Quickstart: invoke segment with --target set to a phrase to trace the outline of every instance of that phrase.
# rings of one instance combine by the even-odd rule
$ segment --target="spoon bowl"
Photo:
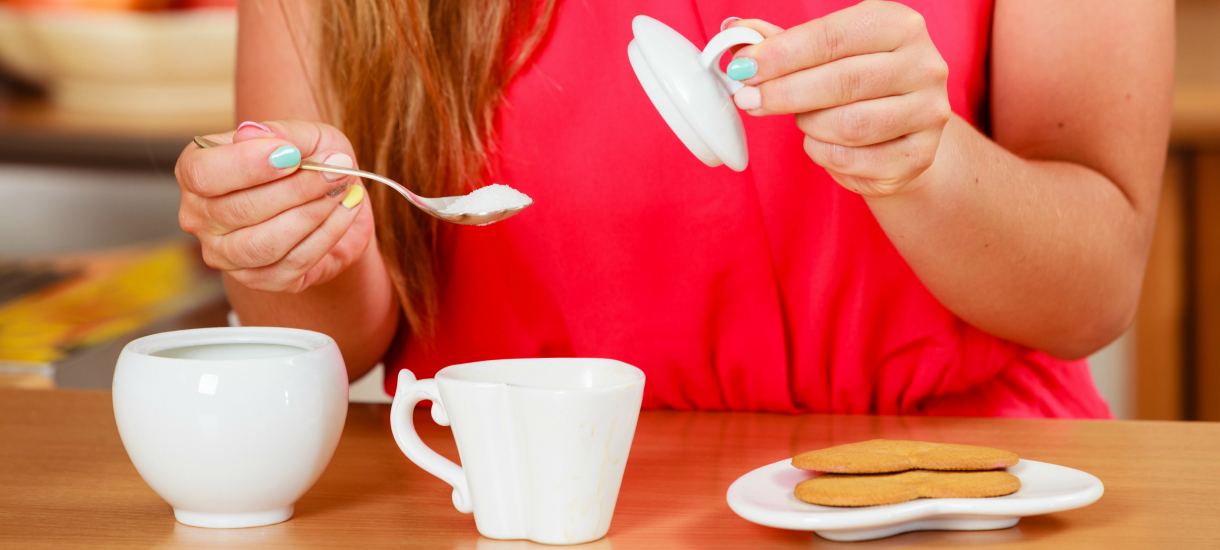
[[[342,174],[379,182],[390,187],[406,198],[410,203],[432,216],[444,221],[461,225],[488,225],[511,217],[533,204],[532,198],[528,204],[517,207],[495,211],[479,213],[448,213],[442,212],[462,196],[450,196],[435,198],[421,197],[395,181],[373,173],[355,169],[329,165],[306,160],[302,160],[299,165],[301,169]],[[215,147],[221,144],[197,135],[193,141],[201,148]]]

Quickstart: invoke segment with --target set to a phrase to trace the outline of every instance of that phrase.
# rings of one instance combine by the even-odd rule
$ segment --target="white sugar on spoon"
[[[534,202],[521,193],[525,200],[522,204],[519,199],[513,202],[516,206],[497,210],[487,210],[477,204],[477,210],[470,209],[476,207],[459,207],[459,213],[451,213],[447,211],[456,203],[467,199],[467,196],[456,196],[429,198],[419,196],[397,182],[374,173],[349,168],[302,160],[299,165],[301,169],[341,174],[360,177],[370,181],[376,181],[393,189],[422,211],[444,221],[461,225],[488,225],[514,216]],[[200,148],[209,148],[224,145],[196,135],[194,141]]]
[[[481,214],[522,208],[532,204],[533,200],[526,195],[506,185],[498,184],[493,184],[475,190],[469,194],[460,197],[439,212],[446,214]]]

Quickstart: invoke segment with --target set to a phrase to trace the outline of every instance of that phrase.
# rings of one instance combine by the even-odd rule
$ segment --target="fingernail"
[[[270,128],[266,126],[256,122],[250,121],[245,121],[240,124],[237,129],[240,130],[247,127],[254,127],[259,129],[265,132],[273,132]]]
[[[743,20],[739,17],[729,17],[724,20],[720,25],[720,29],[722,32],[728,28],[728,25],[734,21]]]
[[[748,57],[742,57],[733,60],[729,64],[726,72],[730,79],[739,81],[751,78],[757,74],[757,65],[755,61]]]
[[[362,187],[358,185],[353,185],[342,202],[342,205],[349,210],[358,205],[364,197],[364,191]]]
[[[280,169],[288,168],[299,164],[301,157],[300,151],[296,147],[290,146],[281,146],[272,153],[269,158],[270,162],[275,168]]]
[[[322,163],[334,166],[346,168],[354,168],[354,163],[350,156],[340,153],[330,155]],[[328,172],[322,172],[323,178],[329,182],[335,182],[348,176],[343,174]]]
[[[747,111],[757,109],[761,107],[761,95],[759,89],[753,86],[743,86],[733,97],[734,101],[738,108],[742,109]]]

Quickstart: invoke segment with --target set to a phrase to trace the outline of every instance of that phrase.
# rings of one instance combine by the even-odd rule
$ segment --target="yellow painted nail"
[[[364,199],[364,191],[361,185],[352,185],[342,202],[342,204],[346,209],[351,209],[358,205]]]

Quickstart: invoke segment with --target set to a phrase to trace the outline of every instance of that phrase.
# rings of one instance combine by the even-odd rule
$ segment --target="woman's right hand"
[[[206,137],[223,145],[206,149],[190,143],[180,156],[174,171],[181,188],[180,225],[201,242],[204,261],[250,289],[278,292],[298,292],[330,280],[358,260],[373,236],[373,215],[358,177],[298,169],[301,159],[355,168],[352,149],[346,137],[333,126],[305,121],[275,121],[264,124],[244,123],[236,131]]]

